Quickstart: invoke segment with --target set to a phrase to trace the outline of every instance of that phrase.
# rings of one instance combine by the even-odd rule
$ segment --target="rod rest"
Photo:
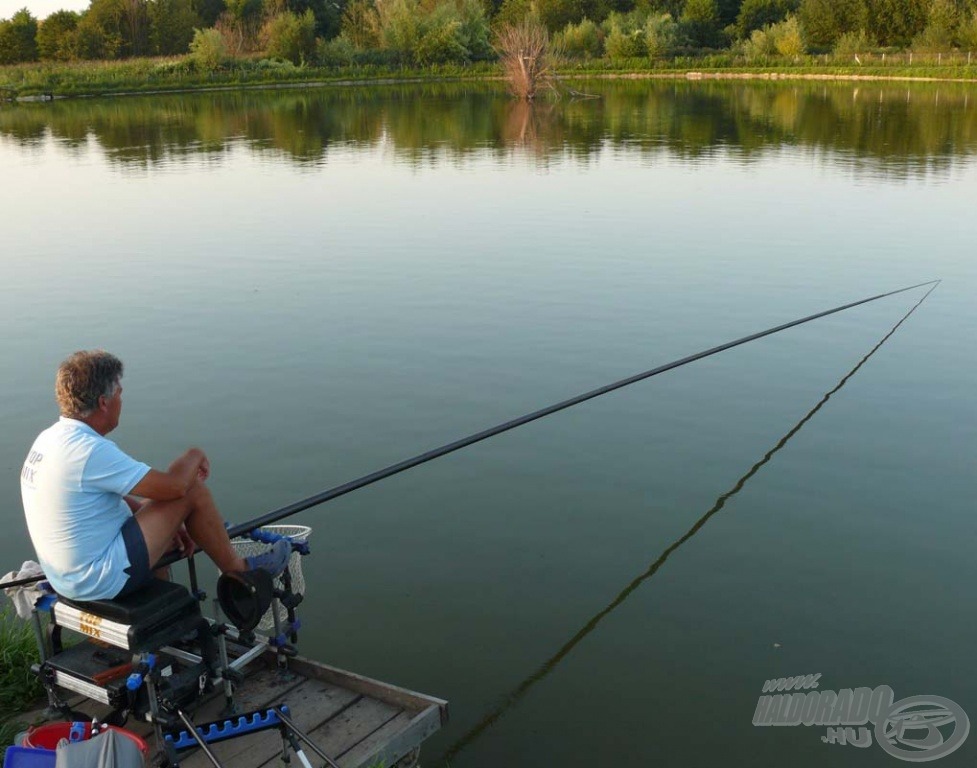
[[[210,744],[241,736],[245,734],[283,727],[274,706],[241,714],[233,717],[196,725],[197,732],[206,743]],[[197,747],[196,741],[185,729],[174,733],[166,733],[164,738],[178,750]],[[287,704],[278,705],[286,716],[291,714]]]

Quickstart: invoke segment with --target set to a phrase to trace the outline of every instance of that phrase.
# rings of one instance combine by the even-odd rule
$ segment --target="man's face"
[[[108,431],[115,429],[119,423],[122,407],[122,393],[123,389],[120,383],[118,384],[114,395],[106,401],[108,421]]]

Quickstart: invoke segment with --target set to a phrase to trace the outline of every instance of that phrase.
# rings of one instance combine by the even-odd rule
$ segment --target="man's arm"
[[[209,462],[203,451],[197,448],[191,448],[173,462],[165,473],[152,468],[130,491],[134,495],[157,501],[173,500],[183,497],[196,480],[205,480],[209,475]]]

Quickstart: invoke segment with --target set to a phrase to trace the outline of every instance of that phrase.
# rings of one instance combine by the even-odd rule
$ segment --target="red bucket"
[[[89,740],[93,735],[91,722],[57,722],[29,728],[24,738],[22,746],[30,748],[37,748],[55,750],[61,739],[66,739],[70,742]],[[143,739],[130,731],[112,726],[101,726],[97,734],[108,730],[113,730],[130,739],[137,745],[144,757],[149,756],[149,747]]]

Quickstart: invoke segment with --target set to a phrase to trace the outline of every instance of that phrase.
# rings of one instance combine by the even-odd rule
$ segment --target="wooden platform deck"
[[[315,744],[344,768],[365,768],[381,764],[388,768],[403,760],[405,765],[415,761],[423,740],[438,730],[447,720],[447,702],[299,657],[290,661],[288,674],[279,673],[272,654],[265,654],[248,667],[246,680],[236,689],[235,698],[239,711],[249,711],[277,704],[288,704],[294,724],[307,734]],[[222,765],[235,768],[262,768],[280,765],[282,746],[278,731],[272,730],[248,735],[213,745],[212,750]],[[219,719],[224,698],[216,694],[190,713],[197,724]],[[181,766],[188,768],[213,768],[203,753],[181,752]],[[107,712],[106,706],[84,699],[72,701],[73,708],[97,717]],[[152,732],[149,724],[130,721],[126,726],[150,741]],[[324,762],[307,748],[305,753],[315,767]]]

